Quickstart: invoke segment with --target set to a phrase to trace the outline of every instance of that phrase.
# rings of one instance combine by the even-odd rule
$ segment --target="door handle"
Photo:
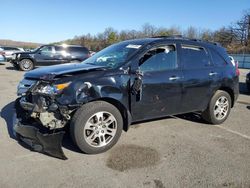
[[[180,79],[180,77],[176,76],[172,76],[168,78],[170,79],[168,80],[172,81]]]
[[[216,72],[211,72],[210,71],[209,76],[213,76],[219,74]]]

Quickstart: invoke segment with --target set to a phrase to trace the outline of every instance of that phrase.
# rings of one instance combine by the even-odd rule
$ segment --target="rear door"
[[[67,63],[68,63],[70,59],[70,55],[67,51],[66,49],[68,48],[61,46],[55,46],[55,53],[54,57],[55,61],[56,64]]]
[[[178,112],[181,100],[181,89],[182,73],[179,66],[177,58],[177,51],[176,44],[173,43],[169,44],[161,44],[163,45],[153,47],[141,55],[138,61],[139,67],[140,72],[143,74],[142,79],[142,85],[140,93],[136,95],[131,95],[131,108],[133,119],[133,121],[143,120],[147,119],[160,117],[168,115],[177,113]]]
[[[206,108],[211,96],[212,90],[211,88],[212,84],[212,76],[217,73],[213,73],[213,68],[209,56],[207,49],[201,46],[192,45],[188,44],[182,44],[180,48],[181,48],[181,60],[183,71],[184,76],[183,85],[183,94],[181,108],[183,112],[198,111]]]

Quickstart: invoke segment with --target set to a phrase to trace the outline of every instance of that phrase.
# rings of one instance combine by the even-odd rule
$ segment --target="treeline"
[[[28,42],[16,41],[10,40],[6,40],[0,39],[0,46],[11,46],[15,47],[30,48],[35,48],[41,45],[43,44],[38,43]]]
[[[172,27],[168,28],[160,27],[156,27],[150,24],[144,24],[140,30],[124,30],[118,31],[111,27],[106,28],[104,32],[94,35],[88,34],[79,36],[75,36],[73,39],[65,40],[58,43],[75,44],[85,46],[94,51],[98,51],[116,42],[131,39],[147,37],[162,36],[181,35],[185,37],[192,38],[200,39],[213,42],[218,42],[227,49],[229,53],[250,53],[250,9],[243,13],[241,18],[236,22],[226,27],[223,27],[215,31],[212,31],[208,29],[198,29],[192,26],[191,26],[185,30],[181,30],[180,27]]]

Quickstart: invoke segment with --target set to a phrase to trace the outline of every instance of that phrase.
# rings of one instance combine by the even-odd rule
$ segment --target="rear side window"
[[[1,47],[5,50],[10,51],[18,51],[19,49],[12,47]]]
[[[71,54],[80,54],[78,55],[84,54],[88,54],[89,52],[87,48],[81,47],[68,47],[68,50],[67,51]]]
[[[186,45],[182,45],[181,47],[182,49],[181,58],[184,68],[189,69],[195,69],[204,68],[208,66],[209,66],[210,63],[208,54],[206,50],[202,47],[192,46]]]
[[[218,55],[220,54],[213,49],[210,49],[210,51],[213,63],[218,66],[222,66],[227,64],[223,57],[220,55]]]
[[[65,48],[61,46],[55,46],[55,51],[58,52],[65,51]]]

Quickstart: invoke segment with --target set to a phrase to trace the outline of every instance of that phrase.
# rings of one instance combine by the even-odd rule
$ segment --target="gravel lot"
[[[0,124],[0,162],[1,166],[0,171],[0,188],[17,187],[111,187],[158,187],[156,188],[170,187],[250,187],[250,96],[246,91],[244,83],[245,77],[247,70],[241,70],[241,81],[240,86],[241,94],[236,105],[232,110],[228,120],[223,125],[217,126],[212,126],[203,122],[198,115],[192,113],[175,117],[171,117],[152,122],[137,124],[130,128],[129,133],[124,133],[116,146],[106,153],[95,155],[86,155],[81,153],[73,144],[67,135],[63,142],[63,149],[66,155],[69,159],[65,161],[53,158],[39,153],[33,152],[19,144],[12,136],[11,125],[13,102],[16,97],[16,87],[20,79],[22,79],[23,72],[14,70],[9,63],[0,64],[0,107],[1,111]]]

